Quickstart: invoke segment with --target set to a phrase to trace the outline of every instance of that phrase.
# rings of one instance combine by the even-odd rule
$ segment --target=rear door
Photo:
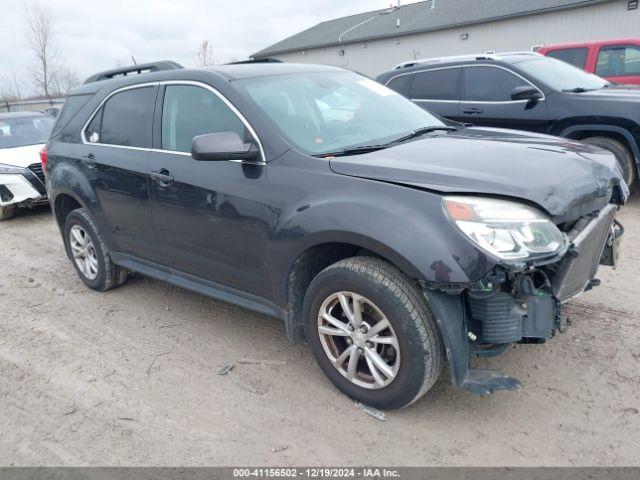
[[[94,113],[82,133],[82,143],[78,145],[78,155],[83,170],[100,204],[92,208],[98,221],[107,231],[112,248],[117,251],[151,261],[159,261],[155,230],[150,213],[147,174],[152,135],[153,115],[158,84],[142,84],[118,90],[111,94]]]
[[[263,245],[268,225],[265,197],[265,165],[261,162],[221,161],[195,161],[190,153],[193,137],[204,134],[227,131],[236,132],[246,142],[257,142],[255,135],[231,104],[220,94],[208,85],[191,82],[168,82],[160,89],[154,132],[154,146],[149,163],[152,212],[165,264],[177,273],[190,275],[257,295],[266,295],[264,282],[255,281],[263,271]]]
[[[411,82],[409,86],[409,98],[415,103],[427,110],[452,120],[459,120],[460,114],[460,100],[461,68],[457,67],[447,67],[416,72],[411,74]]]
[[[469,65],[464,67],[463,100],[460,107],[461,113],[461,121],[483,126],[525,130],[543,133],[547,131],[548,121],[546,98],[535,101],[521,100],[511,100],[511,93],[516,87],[527,86],[537,87],[523,77],[504,67],[495,65]]]

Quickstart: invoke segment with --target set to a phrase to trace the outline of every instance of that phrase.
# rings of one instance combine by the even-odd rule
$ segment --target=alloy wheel
[[[94,280],[98,274],[98,261],[93,243],[86,231],[79,225],[73,225],[69,232],[70,247],[74,260],[80,271],[87,279]]]
[[[400,365],[400,350],[397,337],[387,317],[371,300],[359,294],[344,291],[332,294],[321,304],[317,324],[320,341],[326,355],[337,370],[348,380],[358,386],[369,389],[378,389],[386,387],[396,378]]]

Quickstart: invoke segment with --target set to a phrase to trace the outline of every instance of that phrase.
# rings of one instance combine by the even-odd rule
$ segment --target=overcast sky
[[[325,20],[386,7],[393,2],[382,0],[231,0],[226,2],[217,0],[47,0],[40,3],[48,7],[56,20],[56,34],[55,41],[58,58],[83,79],[95,72],[116,67],[118,63],[131,64],[131,55],[140,63],[162,59],[174,60],[186,66],[194,66],[199,43],[206,39],[213,45],[217,62],[246,58],[251,54],[271,44]],[[25,38],[24,15],[29,2],[22,0],[0,0],[0,87],[7,84],[7,72],[14,70],[23,75],[25,85],[30,84],[27,69],[35,61]]]

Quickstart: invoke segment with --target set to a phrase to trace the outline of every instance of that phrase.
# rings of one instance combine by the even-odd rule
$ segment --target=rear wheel
[[[124,283],[127,277],[127,270],[114,264],[109,257],[104,243],[97,230],[94,223],[85,210],[80,208],[73,211],[66,217],[63,236],[67,253],[72,262],[77,273],[83,282],[89,287],[95,290],[104,291],[114,288]]]
[[[366,257],[353,257],[339,262],[323,270],[311,283],[305,296],[305,332],[310,347],[321,369],[338,388],[352,398],[375,407],[387,409],[401,408],[420,398],[438,379],[443,363],[443,347],[438,330],[426,301],[415,283],[391,264],[381,259]]]
[[[622,172],[624,180],[628,187],[631,189],[635,179],[637,170],[635,160],[632,154],[622,142],[608,137],[603,137],[597,136],[595,137],[590,137],[583,140],[586,143],[600,147],[613,153]]]
[[[7,220],[12,218],[16,215],[17,207],[14,205],[8,205],[10,206],[0,207],[0,221]]]

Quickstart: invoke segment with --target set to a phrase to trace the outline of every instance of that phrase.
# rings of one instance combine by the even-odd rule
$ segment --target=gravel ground
[[[134,279],[118,289],[102,294],[88,290],[78,279],[64,253],[60,235],[47,209],[40,209],[0,225],[0,465],[267,465],[328,465],[585,466],[640,465],[640,372],[639,287],[640,253],[640,203],[637,199],[618,214],[627,229],[623,244],[622,263],[616,272],[603,267],[599,275],[604,285],[571,302],[568,310],[574,326],[542,346],[517,345],[500,357],[480,362],[523,380],[524,389],[480,398],[452,388],[445,374],[427,396],[405,410],[388,412],[384,423],[362,413],[321,374],[306,346],[288,346],[279,321],[148,279]],[[215,374],[223,364],[247,358],[270,362],[237,365],[229,376]]]

